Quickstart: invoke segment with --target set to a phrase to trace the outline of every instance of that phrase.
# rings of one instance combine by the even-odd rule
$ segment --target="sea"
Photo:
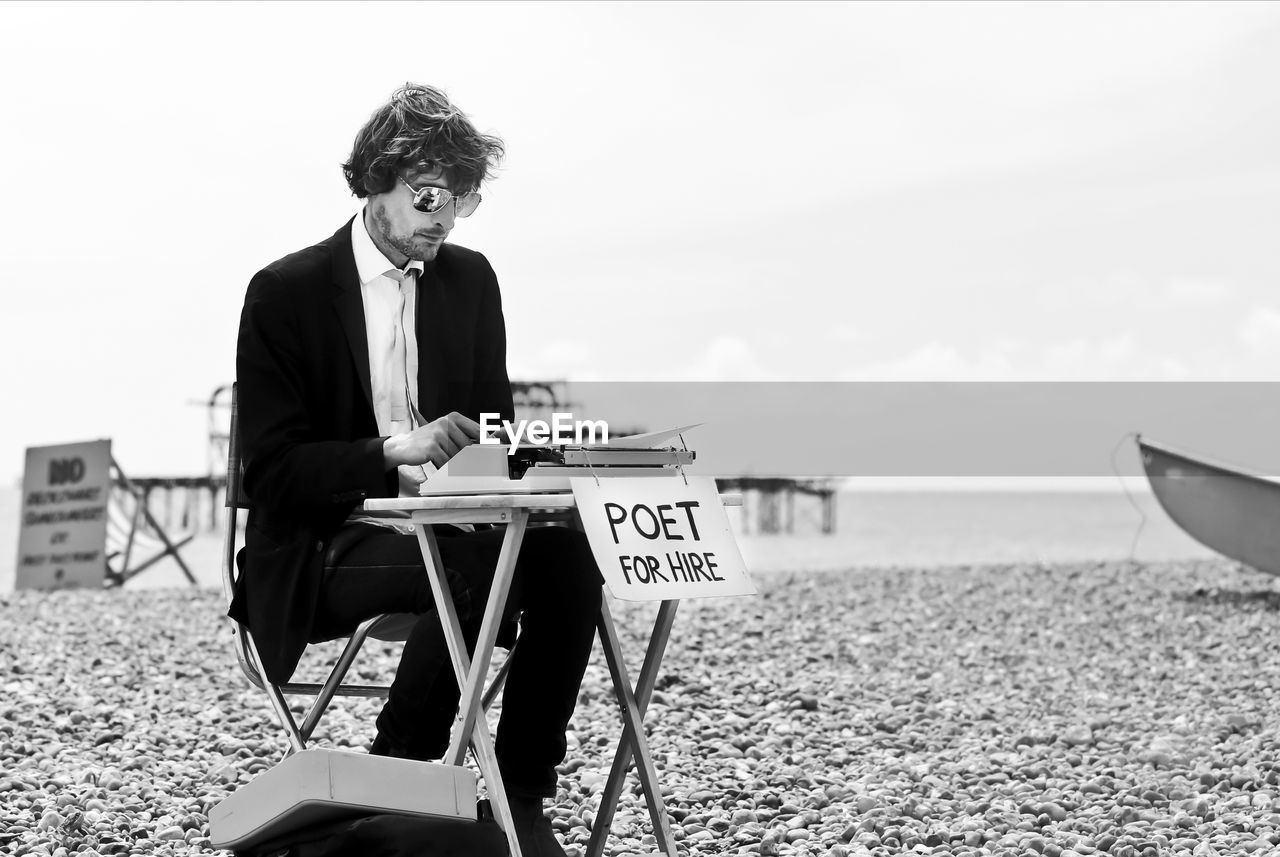
[[[834,532],[822,534],[816,501],[797,498],[792,533],[760,534],[749,510],[734,508],[727,510],[746,566],[751,573],[804,572],[855,572],[859,568],[896,566],[924,568],[986,564],[1061,563],[1134,560],[1145,562],[1210,558],[1217,555],[1188,536],[1167,517],[1150,491],[1090,491],[858,490],[835,494]],[[14,571],[21,504],[20,488],[0,487],[0,592],[5,591]],[[219,585],[221,533],[203,531],[182,552],[203,585]],[[143,588],[186,585],[175,563],[167,559],[129,584]]]
[[[1191,538],[1168,518],[1151,492],[1087,491],[874,491],[837,493],[834,532],[822,535],[811,509],[807,521],[798,502],[793,534],[755,534],[739,509],[731,513],[740,534],[738,542],[748,569],[764,571],[838,571],[869,567],[933,567],[987,564],[1056,563],[1133,560],[1146,562],[1209,558],[1217,555]]]

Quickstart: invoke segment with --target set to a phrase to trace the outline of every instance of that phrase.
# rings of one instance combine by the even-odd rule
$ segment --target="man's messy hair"
[[[377,109],[357,134],[350,157],[341,167],[353,194],[359,198],[390,191],[403,171],[411,174],[437,168],[445,171],[452,190],[459,192],[475,191],[497,166],[504,153],[503,143],[498,137],[481,134],[467,117],[451,103],[443,91],[432,86],[407,83],[394,92],[387,103]]]

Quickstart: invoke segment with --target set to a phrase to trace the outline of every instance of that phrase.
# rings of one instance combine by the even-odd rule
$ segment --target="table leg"
[[[528,510],[514,510],[511,523],[507,527],[476,647],[476,661],[470,660],[433,531],[429,525],[419,525],[416,529],[438,612],[444,627],[446,641],[458,685],[462,689],[459,705],[462,723],[456,725],[444,763],[457,766],[463,764],[467,743],[471,742],[500,825],[506,834],[511,857],[522,857],[487,721],[474,710],[479,703],[503,609],[514,572],[515,562],[528,519]]]
[[[460,697],[461,729],[455,731],[446,760],[448,764],[461,764],[467,739],[476,720],[484,685],[514,572],[518,555],[529,517],[528,509],[514,509],[512,519],[506,528],[475,651],[475,658]]]
[[[661,603],[634,695],[616,631],[606,602],[602,603],[598,626],[606,658],[624,719],[624,729],[593,825],[586,857],[601,857],[633,752],[637,760],[637,771],[644,792],[655,834],[664,852],[671,857],[676,857],[676,846],[657,779],[656,770],[643,728],[643,714],[650,700],[663,654],[673,625],[678,600],[668,600]]]

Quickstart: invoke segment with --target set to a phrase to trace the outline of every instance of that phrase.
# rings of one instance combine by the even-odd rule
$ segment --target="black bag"
[[[264,844],[249,852],[235,852],[235,857],[506,857],[509,853],[506,837],[494,820],[487,800],[479,805],[479,820],[437,819],[388,814],[370,815],[297,831]]]

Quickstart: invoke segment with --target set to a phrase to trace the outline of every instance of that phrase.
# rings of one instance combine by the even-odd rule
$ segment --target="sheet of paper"
[[[670,429],[619,437],[610,437],[607,446],[601,445],[602,448],[628,448],[639,449],[652,448],[660,445],[666,441],[692,429],[699,427],[703,423],[697,423]]]

